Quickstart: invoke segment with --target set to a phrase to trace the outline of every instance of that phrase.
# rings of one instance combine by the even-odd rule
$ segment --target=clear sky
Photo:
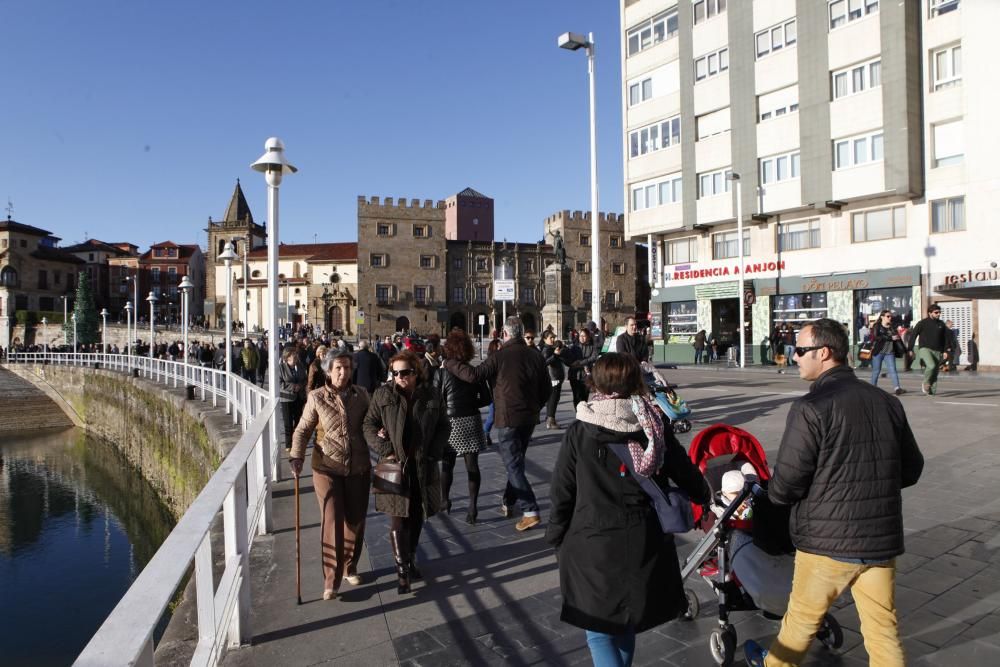
[[[587,64],[585,54],[557,48],[560,32],[594,32],[597,49],[598,153],[602,211],[623,211],[619,11],[618,0],[515,0],[219,1],[0,0],[4,61],[0,83],[0,199],[13,201],[13,219],[54,232],[67,245],[90,238],[147,245],[163,240],[204,245],[207,217],[221,218],[239,176],[257,222],[267,218],[264,179],[248,166],[261,155],[266,137],[279,136],[299,174],[286,178],[281,189],[281,241],[291,243],[356,240],[358,195],[439,200],[470,186],[495,199],[497,238],[531,242],[542,238],[544,218],[559,210],[590,208]]]

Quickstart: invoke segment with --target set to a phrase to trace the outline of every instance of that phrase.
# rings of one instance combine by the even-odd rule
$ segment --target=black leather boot
[[[410,560],[408,536],[404,530],[391,530],[389,535],[398,578],[398,585],[397,592],[401,595],[410,592]]]

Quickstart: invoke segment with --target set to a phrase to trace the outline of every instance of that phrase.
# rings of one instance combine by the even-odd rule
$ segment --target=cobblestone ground
[[[291,481],[280,482],[275,497],[276,533],[258,541],[253,554],[254,644],[229,653],[228,665],[260,664],[427,665],[565,665],[590,663],[583,632],[560,621],[557,564],[543,537],[544,525],[521,535],[496,511],[506,475],[498,455],[491,450],[480,457],[484,480],[477,526],[464,523],[467,496],[463,466],[459,463],[452,495],[454,512],[428,521],[418,555],[426,581],[415,584],[413,595],[397,596],[385,517],[370,511],[362,586],[344,588],[338,601],[322,602],[316,504],[308,476],[302,479],[303,606],[295,602],[293,495]],[[922,482],[904,493],[907,553],[899,561],[897,600],[908,665],[1000,664],[1000,500],[996,481],[1000,475],[1000,379],[965,376],[944,379],[937,397],[921,396],[917,374],[908,374],[902,381],[910,393],[901,397],[927,461]],[[710,423],[727,422],[756,434],[771,457],[777,448],[789,403],[807,388],[798,378],[763,370],[687,369],[667,371],[695,412],[695,432]],[[703,603],[701,616],[690,622],[671,622],[639,636],[635,665],[712,665],[707,638],[717,624],[710,588],[702,581],[690,581]],[[844,628],[844,646],[834,653],[814,646],[806,665],[864,665],[868,662],[850,595],[837,602],[835,614]],[[528,454],[528,470],[545,518],[548,508],[548,481],[563,433],[539,428]],[[767,644],[776,634],[778,624],[749,611],[732,615],[741,643],[749,637]],[[558,419],[564,424],[572,418],[565,392]],[[696,535],[683,541],[689,549]]]

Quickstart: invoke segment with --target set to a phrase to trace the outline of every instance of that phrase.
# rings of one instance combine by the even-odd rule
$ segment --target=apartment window
[[[523,265],[522,271],[525,273],[535,273],[535,259],[527,259],[523,261]]]
[[[392,286],[383,284],[377,284],[375,288],[376,294],[376,300],[378,304],[387,304],[391,302]]]
[[[794,179],[799,177],[799,166],[800,156],[798,151],[793,153],[763,158],[759,160],[761,182],[765,185],[771,183]]]
[[[379,268],[386,267],[388,263],[388,258],[386,254],[374,253],[370,253],[370,266],[372,267]]]
[[[163,249],[161,248],[155,248],[153,253],[155,258],[156,257],[162,257],[163,255]]]
[[[463,258],[459,257],[454,257],[452,264],[454,269],[460,270],[464,267],[464,262]]]
[[[465,287],[454,287],[453,292],[452,301],[455,303],[464,303],[465,299]]]
[[[712,235],[713,243],[713,259],[724,259],[738,257],[739,250],[737,241],[738,235],[736,231],[717,233]],[[750,255],[750,238],[749,229],[743,230],[743,254],[745,257]]]
[[[933,18],[953,11],[959,8],[960,4],[960,0],[929,0],[930,17]]]
[[[779,252],[809,249],[821,247],[820,224],[818,219],[797,222],[785,223],[777,225],[778,245]]]
[[[576,261],[576,273],[590,273],[590,267],[589,262],[581,261]]]
[[[615,308],[619,302],[618,295],[617,291],[610,290],[605,292],[604,306],[611,308]]]
[[[178,287],[175,285],[169,285],[168,288],[167,292],[168,296],[172,297],[176,297],[178,293]]]
[[[431,269],[435,268],[435,257],[432,255],[421,255],[419,258],[419,267],[422,269]]]
[[[613,274],[620,275],[624,275],[626,271],[626,267],[625,263],[617,262],[612,262],[611,266]]]
[[[668,265],[674,265],[690,263],[698,261],[698,254],[697,250],[698,242],[698,237],[688,237],[683,239],[668,241],[665,244],[665,263]]]
[[[624,247],[624,241],[622,236],[618,235],[611,235],[609,238],[609,247],[615,249],[619,249]]]
[[[590,247],[590,234],[581,233],[579,236],[580,244],[583,247]]]
[[[729,61],[728,48],[723,48],[718,51],[703,56],[695,60],[695,68],[696,82],[712,77],[729,69]]]
[[[727,0],[696,0],[694,3],[694,21],[696,25],[701,22],[714,17],[726,11],[727,5]]]
[[[882,130],[873,133],[840,139],[834,141],[834,169],[839,170],[870,162],[883,160],[884,145]]]
[[[416,305],[427,305],[429,298],[429,287],[427,286],[419,285],[414,287],[414,301]]]
[[[959,231],[964,231],[966,228],[964,210],[964,196],[930,201],[931,213],[931,233],[941,233]]]
[[[864,91],[881,85],[880,69],[881,65],[880,58],[843,69],[832,72],[832,96],[834,100]]]
[[[635,157],[680,144],[680,116],[675,117],[629,132],[630,157]]]
[[[678,33],[678,15],[676,7],[649,20],[643,22],[629,30],[627,34],[628,53],[629,57],[664,41],[676,37]]]
[[[488,258],[480,257],[476,257],[476,272],[487,272],[489,269],[489,262]]]
[[[696,126],[697,140],[702,140],[710,136],[731,131],[730,107],[726,107],[721,109],[696,117]]]
[[[592,290],[582,290],[582,300],[584,304],[592,304]]]
[[[520,300],[522,304],[535,304],[534,293],[534,288],[528,287],[522,287],[520,291]]]
[[[830,29],[833,30],[878,11],[879,7],[879,0],[830,0],[829,7]]]
[[[413,238],[429,238],[431,234],[431,229],[430,225],[424,224],[413,224]]]
[[[60,285],[61,281],[61,276],[60,272],[56,271],[53,272],[54,284],[56,285]]]
[[[48,274],[46,270],[39,270],[38,275],[38,289],[48,289]]]
[[[0,248],[7,248],[8,246],[8,239],[4,239],[0,240]]]
[[[796,21],[792,19],[755,34],[756,56],[758,60],[772,53],[795,44],[797,40]]]
[[[905,207],[899,205],[898,207],[886,208],[855,213],[852,214],[852,242],[857,243],[895,238],[901,238],[906,236]]]
[[[960,85],[962,77],[961,45],[957,44],[933,52],[932,56],[933,82],[933,91]]]
[[[487,286],[475,286],[475,295],[476,303],[483,304],[487,302]]]
[[[388,237],[393,235],[394,231],[394,225],[389,223],[377,223],[376,228],[376,232],[377,236],[382,237]]]
[[[961,163],[964,158],[964,131],[962,118],[932,125],[933,155],[933,167],[947,166]]]
[[[168,248],[167,252],[167,256],[170,257],[176,257],[177,255],[177,249],[175,248]]]
[[[160,282],[160,275],[161,271],[159,267],[155,267],[151,269],[151,278],[152,282]]]
[[[757,102],[759,121],[763,121],[790,113],[797,112],[799,108],[798,99],[798,85],[793,85],[776,91],[758,96]]]
[[[698,196],[701,198],[723,194],[730,192],[730,186],[728,176],[731,172],[730,168],[718,171],[698,174]]]
[[[651,99],[653,94],[652,78],[650,77],[629,85],[629,105],[633,106],[647,100]]]

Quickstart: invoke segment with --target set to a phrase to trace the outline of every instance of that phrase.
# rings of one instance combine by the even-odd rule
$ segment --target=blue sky
[[[480,0],[235,2],[0,1],[5,57],[0,108],[0,199],[13,202],[15,220],[53,231],[67,245],[87,238],[148,244],[164,240],[204,245],[207,216],[220,219],[239,176],[257,221],[266,219],[266,193],[262,177],[249,169],[269,135],[280,136],[300,174],[285,179],[281,192],[281,240],[291,243],[356,240],[356,197],[374,195],[439,200],[470,186],[496,199],[496,237],[529,242],[542,238],[544,217],[563,209],[590,209],[587,57],[557,48],[558,33],[594,31],[597,47],[598,153],[602,211],[622,212],[619,2],[615,0]]]

